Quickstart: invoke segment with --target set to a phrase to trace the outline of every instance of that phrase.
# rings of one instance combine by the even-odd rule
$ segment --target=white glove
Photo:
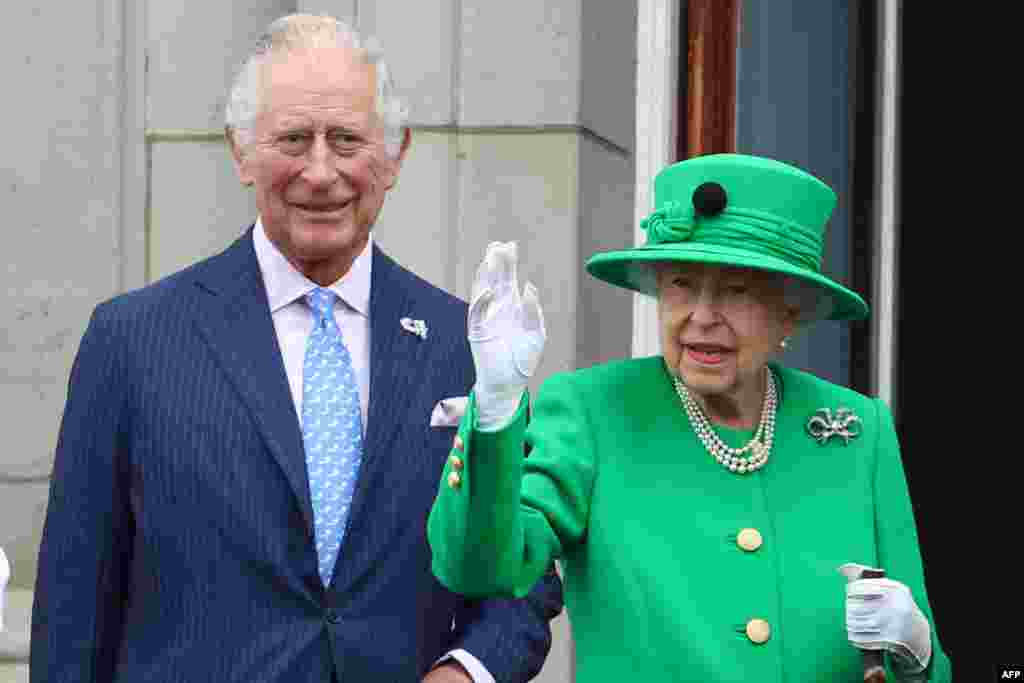
[[[9,564],[5,554],[2,548],[0,548],[0,633],[4,630],[3,622],[4,608],[4,596],[6,588],[11,572]]]
[[[862,570],[872,568],[848,562],[839,569],[850,581],[846,587],[846,623],[849,641],[856,647],[867,650],[886,650],[896,656],[892,662],[893,668],[901,672],[912,673],[923,671],[928,665],[931,655],[931,643],[930,624],[913,599],[910,589],[903,583],[887,578],[873,578],[857,579]]]
[[[476,384],[474,388],[476,399],[478,428],[484,431],[496,431],[507,425],[517,411],[528,381],[538,366],[546,338],[543,315],[535,287],[527,282],[521,297],[517,277],[517,248],[515,243],[491,242],[488,247],[473,284],[468,315],[468,335],[476,370]]]

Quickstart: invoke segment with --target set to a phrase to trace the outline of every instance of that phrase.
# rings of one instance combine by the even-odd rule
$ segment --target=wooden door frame
[[[686,20],[680,31],[687,35],[687,49],[685,62],[679,67],[687,73],[686,88],[680,88],[678,110],[686,112],[686,125],[678,140],[676,156],[678,160],[707,154],[736,152],[736,138],[737,56],[741,16],[741,0],[689,0],[687,4]]]

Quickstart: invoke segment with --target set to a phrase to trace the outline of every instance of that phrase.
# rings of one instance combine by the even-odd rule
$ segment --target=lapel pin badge
[[[861,419],[848,408],[841,407],[836,410],[834,416],[830,409],[826,408],[818,409],[808,420],[806,427],[808,434],[817,440],[820,445],[825,445],[832,437],[837,436],[841,437],[846,445],[861,433],[862,426]]]
[[[425,340],[427,337],[428,328],[424,320],[412,319],[408,317],[404,317],[399,321],[403,329]]]

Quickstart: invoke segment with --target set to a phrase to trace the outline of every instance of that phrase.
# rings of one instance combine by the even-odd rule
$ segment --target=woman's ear
[[[786,305],[784,312],[782,324],[783,334],[786,338],[791,337],[796,331],[800,318],[801,309],[798,306]]]

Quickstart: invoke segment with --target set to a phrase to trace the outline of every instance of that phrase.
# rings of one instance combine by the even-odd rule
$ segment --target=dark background
[[[898,424],[925,564],[926,578],[940,638],[952,658],[957,681],[993,681],[992,664],[1024,661],[1024,552],[1024,499],[1020,462],[1024,454],[1024,410],[1018,366],[1024,356],[1021,308],[1023,262],[1020,244],[1022,193],[1019,164],[1019,47],[1024,41],[999,5],[984,3],[905,3],[903,11],[903,87],[900,136],[902,225],[900,248]]]

